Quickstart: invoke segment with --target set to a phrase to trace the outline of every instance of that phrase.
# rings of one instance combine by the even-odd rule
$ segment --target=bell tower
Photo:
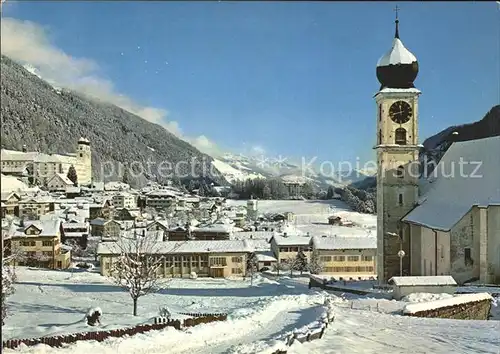
[[[418,129],[418,99],[421,92],[413,85],[418,73],[418,63],[416,58],[403,44],[399,36],[399,22],[396,6],[395,36],[393,40],[392,47],[378,62],[376,71],[378,80],[381,84],[380,89],[374,96],[377,109],[377,132],[376,136],[377,174],[377,273],[379,282],[382,286],[393,276],[399,276],[402,268],[403,275],[409,275],[409,236],[407,231],[400,221],[409,211],[413,209],[418,199],[419,160]],[[401,260],[401,249],[405,254]]]

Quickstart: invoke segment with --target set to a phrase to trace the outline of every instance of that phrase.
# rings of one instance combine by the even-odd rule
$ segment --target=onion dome
[[[395,37],[393,41],[392,48],[378,60],[376,72],[377,78],[381,85],[381,89],[386,88],[399,88],[403,89],[410,88],[415,88],[413,83],[417,76],[419,68],[417,59],[403,44],[399,37],[399,21],[396,17],[395,25],[396,23]]]

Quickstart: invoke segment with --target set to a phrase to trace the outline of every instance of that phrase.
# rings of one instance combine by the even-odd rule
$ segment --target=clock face
[[[392,104],[389,110],[389,115],[392,120],[396,123],[401,124],[403,124],[409,121],[412,116],[413,112],[412,111],[412,107],[407,102],[403,101],[396,101],[396,102]]]

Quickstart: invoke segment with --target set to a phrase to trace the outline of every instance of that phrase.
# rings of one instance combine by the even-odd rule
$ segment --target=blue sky
[[[25,2],[11,3],[7,0],[3,16],[37,23],[45,28],[53,45],[75,58],[90,58],[99,65],[99,75],[113,83],[115,90],[143,105],[169,110],[168,119],[178,122],[184,134],[191,136],[204,135],[226,150],[238,153],[259,145],[270,155],[282,155],[296,158],[318,156],[319,160],[335,161],[373,158],[372,147],[376,137],[376,108],[372,97],[379,87],[375,74],[376,61],[390,48],[394,32],[394,2],[151,2]],[[415,85],[422,90],[420,110],[420,141],[450,125],[478,120],[494,105],[500,103],[500,11],[494,2],[433,3],[403,2],[400,6],[400,32],[402,41],[418,58],[421,70]]]

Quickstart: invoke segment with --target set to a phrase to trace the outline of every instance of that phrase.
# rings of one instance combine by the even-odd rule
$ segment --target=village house
[[[137,208],[137,199],[135,195],[127,192],[120,192],[118,193],[113,195],[112,198],[112,205],[113,205],[115,209],[133,209]]]
[[[75,186],[74,185],[74,183],[65,175],[61,173],[56,173],[48,180],[47,184],[47,188],[50,192],[54,192],[58,191],[65,192],[67,187]]]
[[[114,220],[108,220],[100,218],[96,218],[98,219],[91,220],[90,224],[91,228],[91,232],[92,236],[104,238],[118,239],[120,235],[121,231],[121,225],[118,221]]]
[[[1,193],[2,213],[2,217],[5,217],[6,215],[15,216],[19,216],[19,202],[21,199],[20,195],[14,192],[3,192]]]
[[[153,208],[157,210],[165,210],[169,208],[175,208],[177,205],[177,196],[173,191],[160,189],[158,190],[152,191],[146,194],[146,206]]]
[[[156,242],[149,252],[156,257],[161,257],[162,265],[160,272],[162,277],[189,277],[192,272],[196,273],[199,276],[206,276],[219,278],[233,276],[246,276],[246,257],[251,250],[245,241],[231,240],[222,240],[220,241],[190,241],[178,242],[172,241]],[[98,245],[97,253],[99,257],[101,266],[101,275],[106,276],[111,276],[113,265],[117,258],[122,253],[122,249],[133,249],[134,246],[121,247],[117,242],[103,242]],[[131,239],[123,239],[119,242],[135,242]]]
[[[256,251],[255,254],[256,259],[257,257],[258,271],[271,270],[277,263],[278,262],[271,251]]]
[[[69,250],[64,247],[61,242],[61,221],[56,218],[51,220],[46,220],[22,222],[20,225],[12,224],[9,234],[11,250],[12,254],[17,255],[13,259],[13,265],[21,266],[25,265],[56,269],[64,269],[69,267],[71,254]]]
[[[310,256],[310,237],[298,236],[280,236],[274,235],[269,241],[270,247],[275,259],[280,263],[287,263],[291,259],[293,259],[297,256],[298,252],[303,251],[305,255],[309,258]]]
[[[29,197],[25,199],[21,199],[19,202],[19,217],[27,219],[35,220],[40,218],[40,216],[47,214],[54,211],[55,203],[53,198],[49,196],[35,196],[33,197]]]
[[[135,221],[140,219],[141,218],[141,214],[139,209],[126,209],[128,208],[116,209],[115,207],[114,212],[114,217],[116,220],[125,221]]]
[[[377,246],[375,237],[323,237],[313,236],[310,241],[310,247],[313,252],[317,252],[322,269],[320,274],[336,275],[344,278],[348,277],[371,276],[376,276],[376,268],[375,259]]]
[[[111,215],[111,213],[112,205],[110,200],[105,198],[100,200],[95,200],[89,204],[89,218],[92,219],[100,218],[109,219]]]
[[[82,249],[86,249],[87,245],[90,228],[88,222],[82,220],[74,219],[70,219],[63,222],[61,226],[62,226],[62,230],[61,237],[62,242],[65,243],[70,240],[76,242]]]

